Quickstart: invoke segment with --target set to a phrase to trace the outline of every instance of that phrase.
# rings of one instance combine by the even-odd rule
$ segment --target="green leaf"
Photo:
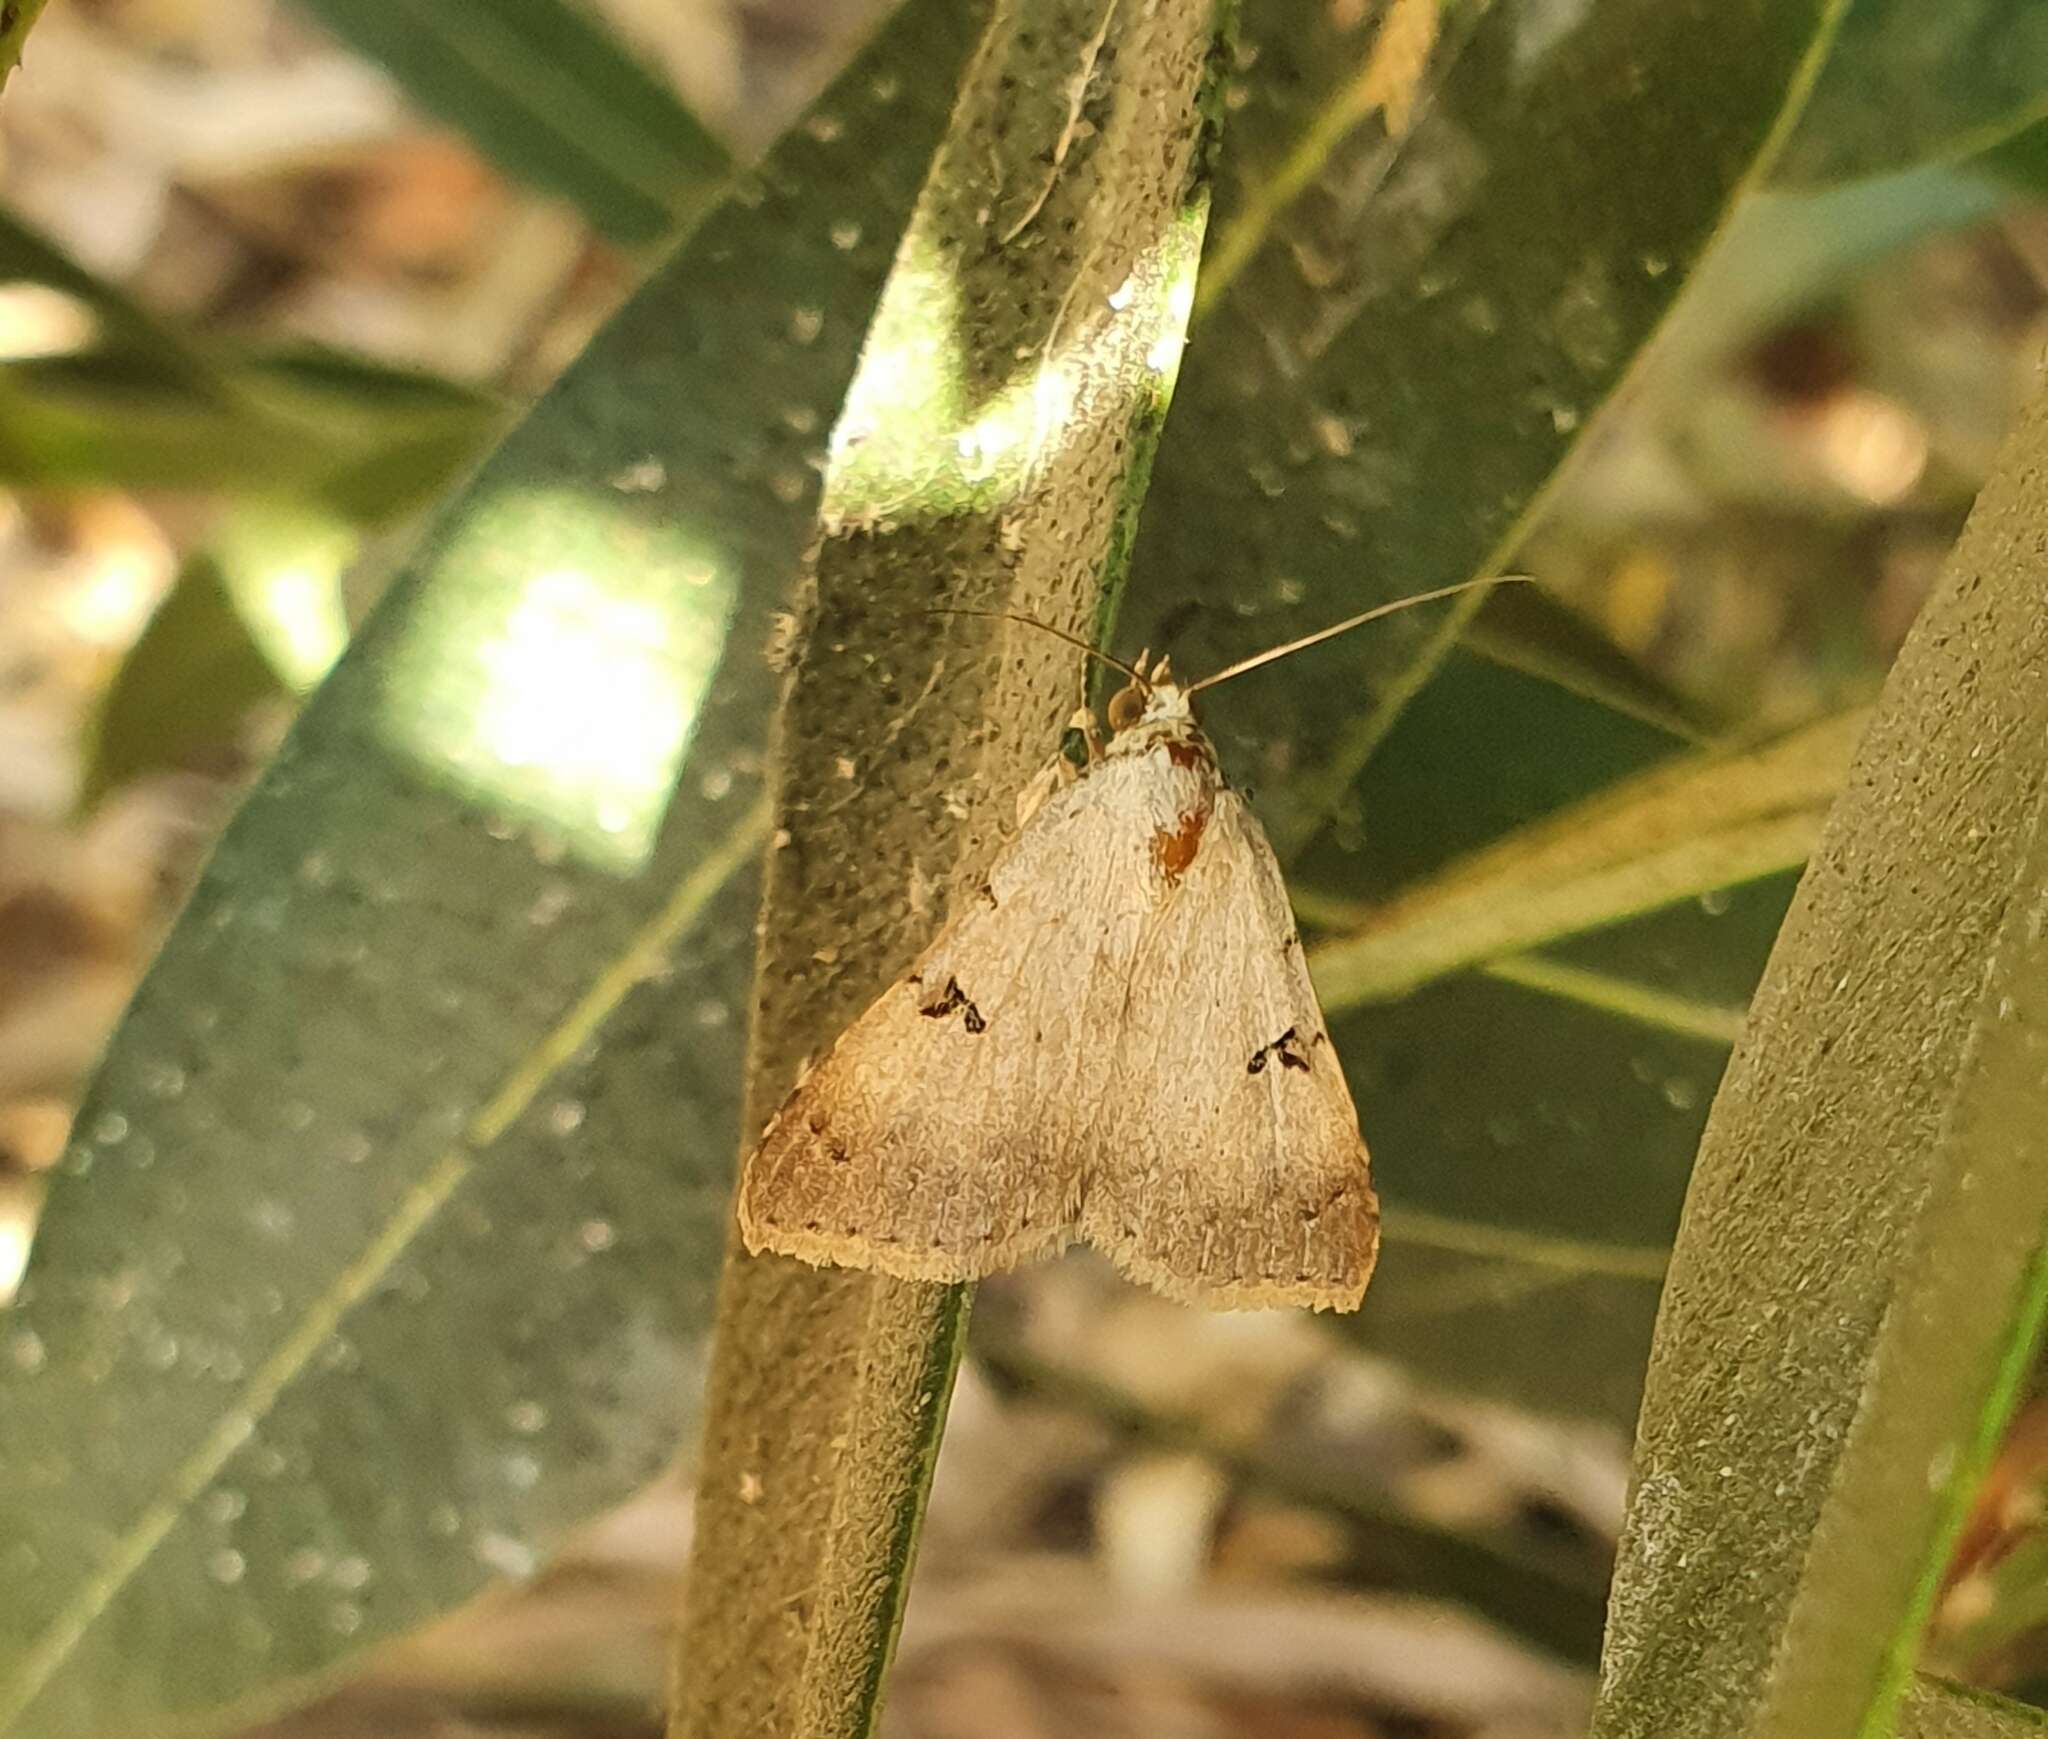
[[[250,709],[263,700],[309,692],[339,656],[348,637],[341,592],[341,574],[359,547],[359,533],[344,520],[285,504],[245,503],[229,509],[205,548],[190,558],[140,637],[128,650],[98,709],[87,742],[78,806],[89,810],[110,790],[145,773],[184,766],[198,753],[229,748],[241,737]]]
[[[1555,1413],[1633,1420],[1663,1264],[1708,1103],[1725,1061],[1730,1018],[1745,1004],[1789,895],[1789,870],[1740,888],[1701,887],[1703,895],[1644,912],[1628,875],[1611,878],[1615,910],[1580,909],[1589,929],[1510,960],[1511,981],[1480,970],[1436,978],[1399,998],[1330,1012],[1373,1161],[1387,1223],[1379,1270],[1349,1333],[1433,1383]],[[1391,906],[1497,849],[1510,862],[1520,841],[1566,839],[1559,818],[1649,789],[1703,764],[1662,730],[1542,679],[1460,651],[1413,701],[1368,768],[1351,809],[1299,868],[1296,885],[1391,890]],[[1501,883],[1503,909],[1545,882]],[[1320,902],[1304,918],[1334,915]]]
[[[1602,927],[1706,893],[1742,885],[1804,863],[1868,716],[1861,709],[1820,721],[1756,749],[1691,757],[1661,765],[1491,843],[1367,910],[1352,912],[1325,900],[1314,907],[1318,923],[1348,932],[1313,949],[1309,960],[1326,1010],[1336,1012],[1395,997],[1448,973]]]
[[[1532,585],[1505,585],[1491,591],[1461,638],[1462,649],[1547,681],[1690,742],[1703,742],[1711,732],[1692,702],[1646,671],[1584,618]]]
[[[2042,118],[2048,97],[2048,12],[2030,0],[1951,0],[1934,7],[1915,0],[1860,0],[1851,10],[1778,170],[1780,180],[1803,182],[1841,180],[1967,156],[2026,120]]]
[[[202,554],[188,561],[123,661],[101,701],[88,738],[78,802],[82,811],[92,809],[108,791],[145,774],[186,766],[202,754],[230,749],[238,740],[252,707],[284,692],[275,671],[246,626],[216,560]]]
[[[0,11],[0,85],[4,85],[5,79],[20,63],[26,36],[45,5],[47,0],[14,0],[14,4]]]
[[[97,368],[14,365],[0,372],[0,482],[23,488],[111,487],[256,493],[325,505],[359,520],[383,520],[429,497],[477,455],[496,425],[495,407],[484,404],[383,407],[378,372],[367,368],[360,398],[337,390],[268,389],[260,363],[240,381],[261,395],[226,405],[165,384],[118,378]]]
[[[1185,381],[1159,456],[1127,608],[1130,645],[1171,643],[1176,667],[1196,675],[1376,601],[1500,569],[1571,447],[1660,320],[1769,152],[1789,100],[1823,53],[1839,5],[1817,0],[1752,9],[1595,5],[1546,25],[1522,8],[1396,0],[1371,28],[1344,27],[1342,9],[1250,0],[1242,29],[1252,56],[1231,121]],[[1236,777],[1258,788],[1276,843],[1291,855],[1318,832],[1469,609],[1459,604],[1409,613],[1218,690],[1205,714]]]
[[[497,421],[498,405],[485,393],[422,374],[311,347],[259,350],[202,341],[157,318],[16,219],[0,210],[0,292],[37,292],[47,352],[0,366],[0,480],[13,485],[203,488],[297,496],[360,520],[387,519],[432,497],[476,455]]]
[[[205,347],[189,340],[171,325],[160,321],[117,288],[71,260],[60,248],[10,213],[0,210],[0,281],[44,287],[69,301],[69,308],[46,307],[45,319],[68,313],[69,318],[57,321],[60,356],[87,353],[123,371],[134,380],[183,386],[194,399],[232,405],[236,396],[234,386]]]
[[[28,1735],[129,1732],[318,1670],[532,1562],[565,1525],[618,1498],[671,1457],[691,1422],[733,1150],[754,906],[749,868],[764,836],[758,753],[774,683],[760,652],[812,524],[812,467],[973,33],[952,0],[912,4],[822,102],[831,123],[794,134],[618,316],[449,509],[308,709],[223,840],[89,1091],[19,1307],[0,1330],[0,1730]]]
[[[1899,1739],[2028,1739],[2048,1731],[2048,1712],[1964,1686],[1956,1685],[1918,1674],[1909,1684],[1900,1710]]]
[[[2007,185],[2038,196],[2048,188],[2048,117],[2013,130],[1988,144],[1971,159],[1971,166]]]
[[[1638,1436],[1632,1502],[1615,1579],[1596,1735],[1673,1731],[1761,1739],[1889,1733],[1955,1533],[2031,1361],[2048,1304],[2048,1104],[2039,1052],[2048,981],[2039,892],[2048,876],[2048,628],[2038,607],[2038,546],[2048,518],[2048,398],[2036,400],[1984,489],[1941,584],[1903,650],[1792,908],[1701,1148],[1661,1309]]]
[[[588,11],[562,0],[489,0],[488,4],[447,4],[442,0],[302,0],[308,11],[365,57],[384,67],[422,107],[460,128],[512,175],[573,202],[600,231],[619,243],[647,243],[671,234],[714,198],[730,169],[725,151],[665,85],[611,38]]]

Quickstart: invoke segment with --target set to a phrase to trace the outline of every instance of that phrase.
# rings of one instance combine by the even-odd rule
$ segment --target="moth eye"
[[[1140,721],[1145,710],[1146,692],[1133,682],[1125,686],[1112,697],[1106,709],[1107,721],[1113,733],[1125,731]]]

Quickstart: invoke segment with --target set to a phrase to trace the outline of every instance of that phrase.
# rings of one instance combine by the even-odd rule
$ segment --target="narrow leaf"
[[[1952,1539],[2031,1358],[2048,1300],[2048,1115],[2038,1037],[2048,1016],[2048,961],[2039,896],[2048,874],[2048,627],[2039,605],[2038,547],[2048,516],[2048,398],[2040,398],[2011,440],[1895,669],[1786,922],[1703,1141],[1661,1310],[1636,1449],[1635,1486],[1614,1587],[1595,1734],[1813,1739],[1889,1732]]]
[[[1805,860],[1868,716],[1859,711],[1831,717],[1750,752],[1690,758],[1660,767],[1498,841],[1353,920],[1348,935],[1313,949],[1310,960],[1326,1008],[1345,1008],[1402,995],[1434,977],[1799,865]],[[1316,909],[1322,922],[1335,921],[1341,912],[1326,901]]]
[[[317,501],[358,521],[388,518],[429,498],[480,450],[499,417],[489,395],[439,379],[321,350],[256,350],[202,340],[151,314],[31,229],[0,211],[0,279],[43,296],[41,353],[0,367],[0,480],[17,485],[206,488]]]
[[[1701,1033],[1747,1003],[1782,916],[1795,870],[1705,894],[1498,962],[1511,976],[1469,969],[1333,1017],[1390,1226],[1371,1295],[1346,1332],[1433,1382],[1549,1413],[1634,1423],[1659,1286],[1642,1253],[1668,1249],[1708,1105],[1728,1055],[1720,1032]],[[1461,649],[1414,700],[1360,782],[1355,804],[1301,873],[1397,898],[1457,861],[1625,782],[1673,766],[1670,735],[1577,694]],[[1572,1266],[1512,1262],[1485,1252],[1532,1242],[1587,1256]],[[1394,1234],[1411,1217],[1461,1228],[1457,1243]]]
[[[89,811],[112,789],[142,775],[186,766],[202,754],[232,747],[256,702],[283,694],[281,682],[244,621],[215,559],[202,555],[188,561],[121,664],[100,703],[88,735],[78,806]]]
[[[78,803],[88,810],[108,791],[143,774],[185,765],[198,753],[228,748],[238,740],[256,703],[310,690],[339,656],[347,636],[341,596],[341,573],[359,544],[359,533],[334,517],[280,504],[249,503],[230,508],[204,548],[189,559],[144,631],[124,656],[89,729]]]
[[[758,753],[773,686],[761,652],[812,523],[816,453],[940,124],[972,32],[950,0],[914,2],[823,101],[833,124],[795,133],[626,307],[446,512],[321,690],[222,842],[90,1088],[18,1309],[0,1331],[0,1731],[36,1735],[133,1732],[313,1673],[539,1559],[553,1537],[668,1463],[692,1421],[734,1137],[762,813]]]
[[[725,151],[664,85],[607,34],[590,11],[561,0],[489,0],[488,4],[447,4],[440,0],[301,0],[321,23],[392,74],[423,107],[461,128],[512,175],[573,201],[599,230],[621,243],[646,243],[670,234],[714,196],[729,170]]]
[[[1743,1007],[1706,1002],[1536,955],[1506,955],[1483,963],[1482,970],[1499,981],[1565,998],[1647,1027],[1720,1045],[1732,1045],[1739,1036],[1747,1013]]]
[[[1778,170],[1781,180],[1807,182],[1847,179],[1970,154],[1977,140],[2010,131],[2015,117],[2039,113],[2048,72],[2048,13],[2031,0],[1953,0],[1931,7],[1914,0],[1857,0]]]
[[[1195,674],[1308,631],[1372,602],[1501,569],[1553,477],[1775,145],[1842,9],[1836,0],[1796,0],[1762,7],[1594,6],[1536,27],[1522,7],[1398,0],[1369,12],[1287,0],[1249,0],[1242,27],[1249,55],[1219,180],[1217,216],[1179,408],[1161,449],[1128,604],[1131,646],[1171,644],[1176,667]],[[1257,788],[1277,844],[1296,853],[1317,835],[1470,611],[1454,606],[1411,612],[1219,690],[1206,715],[1236,776]]]
[[[2048,1731],[2048,1711],[1923,1675],[1916,1675],[1908,1686],[1900,1711],[1897,1739],[2033,1739]]]

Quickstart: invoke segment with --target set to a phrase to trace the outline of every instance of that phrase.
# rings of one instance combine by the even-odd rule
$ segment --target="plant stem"
[[[1019,613],[1090,638],[1112,611],[1189,310],[1206,206],[1204,148],[1221,93],[1217,0],[1001,0],[900,249],[838,427],[776,753],[776,833],[766,882],[747,1126],[760,1128],[800,1070],[931,938],[954,892],[975,885],[1011,827],[1013,797],[1045,760],[1084,689],[1080,652],[1010,620],[932,613],[934,605]],[[872,1730],[959,1349],[968,1290],[748,1256],[733,1242],[722,1283],[690,1586],[672,1695],[671,1739],[846,1739]]]

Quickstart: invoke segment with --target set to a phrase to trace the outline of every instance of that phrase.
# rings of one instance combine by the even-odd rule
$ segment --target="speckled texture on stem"
[[[2041,395],[2011,441],[1897,664],[1784,927],[1703,1141],[1660,1315],[1636,1450],[1635,1486],[1609,1613],[1599,1739],[1819,1739],[1889,1732],[1953,1530],[1998,1432],[2040,1325],[2048,1180],[2048,588],[2048,394]]]
[[[1014,796],[1047,757],[1084,689],[1080,654],[1050,637],[1003,621],[928,613],[934,604],[1021,612],[1083,635],[1107,618],[1173,370],[1158,350],[1186,318],[1160,275],[1191,250],[1204,205],[1198,170],[1219,18],[1212,0],[1013,0],[998,7],[913,220],[849,404],[877,419],[856,441],[842,420],[778,735],[776,807],[748,1088],[750,1125],[762,1126],[808,1054],[819,1052],[936,930],[953,891],[980,875],[1012,821]],[[965,1313],[965,1290],[745,1256],[733,1245],[723,1281],[689,1596],[678,1648],[670,1731],[674,1739],[865,1734],[874,1720]],[[888,370],[907,376],[946,344],[958,351],[932,393],[953,396],[958,424],[933,430],[929,403],[889,418]],[[1073,362],[1048,414],[1033,387],[1029,440],[1003,447],[988,414],[1061,354]],[[1155,324],[1108,321],[1133,301],[1158,307]]]

